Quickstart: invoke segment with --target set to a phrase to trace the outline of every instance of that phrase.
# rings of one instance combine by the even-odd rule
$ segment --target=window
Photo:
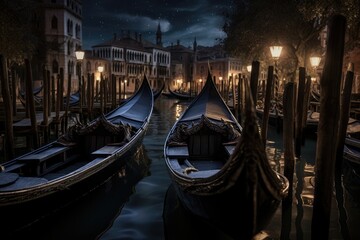
[[[86,68],[87,72],[91,72],[91,64],[89,60],[86,64]]]
[[[54,58],[52,65],[52,72],[55,73],[60,73],[58,71],[59,65],[58,67],[58,63]]]
[[[58,27],[58,20],[56,16],[53,16],[51,22],[51,28],[53,29],[57,29]]]

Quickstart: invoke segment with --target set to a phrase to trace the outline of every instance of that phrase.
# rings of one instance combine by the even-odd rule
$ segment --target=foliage
[[[303,15],[305,20],[312,20],[317,19],[318,22],[326,23],[334,14],[340,14],[345,16],[347,20],[347,37],[345,47],[345,51],[351,51],[356,47],[360,47],[360,0],[337,0],[317,1],[313,0],[311,1],[302,1],[299,5],[299,10]]]
[[[24,58],[32,58],[34,54],[40,54],[39,47],[43,44],[41,37],[40,31],[43,31],[39,25],[39,17],[40,19],[38,1],[32,0],[15,0],[17,1],[0,0],[1,7],[0,10],[0,54],[1,54],[13,62],[22,62]]]
[[[224,41],[226,50],[236,56],[242,57],[247,62],[254,60],[261,60],[269,63],[271,59],[270,56],[269,46],[276,44],[280,44],[284,47],[279,64],[284,69],[290,69],[289,74],[293,78],[299,66],[307,66],[309,56],[315,52],[320,54],[322,50],[320,44],[319,34],[324,28],[330,17],[339,13],[347,15],[349,34],[347,45],[349,49],[358,43],[359,33],[360,0],[345,0],[341,1],[337,0],[323,1],[312,0],[308,1],[292,0],[274,0],[270,1],[254,0],[239,0],[234,2],[235,6],[234,11],[226,16],[226,22],[223,29],[227,36]]]

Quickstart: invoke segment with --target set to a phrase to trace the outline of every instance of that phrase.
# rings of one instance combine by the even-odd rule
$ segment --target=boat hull
[[[0,210],[1,214],[0,225],[10,232],[13,232],[72,202],[100,185],[116,173],[136,154],[140,147],[147,130],[153,109],[153,94],[146,77],[136,93],[125,103],[106,114],[101,116],[86,124],[77,124],[68,129],[67,133],[55,141],[7,162],[1,166],[0,179]]]
[[[289,184],[287,179],[282,175],[273,171],[266,154],[263,142],[260,137],[255,109],[248,95],[244,126],[240,126],[238,122],[222,99],[213,82],[210,73],[201,92],[190,104],[171,129],[165,142],[164,151],[165,160],[178,198],[184,208],[191,213],[235,239],[250,239],[267,226],[278,208],[283,197],[287,195]]]
[[[245,179],[239,179],[234,186],[218,194],[204,195],[198,195],[190,193],[185,190],[174,180],[174,187],[178,197],[184,208],[193,214],[205,220],[210,224],[216,226],[225,233],[237,239],[243,239],[247,237],[252,236],[265,228],[269,223],[279,206],[281,201],[277,199],[270,197],[268,193],[261,189],[266,189],[262,187],[257,189],[257,203],[256,226],[255,233],[252,233],[251,228],[252,211],[249,207],[252,203],[252,196],[244,190],[248,188],[247,183],[249,182]],[[283,180],[284,184],[287,181]]]
[[[9,195],[2,199],[0,199],[1,203],[6,205],[0,207],[1,216],[0,221],[1,226],[10,234],[16,232],[42,218],[65,207],[98,187],[107,181],[112,176],[118,173],[121,168],[126,164],[127,160],[133,156],[140,148],[145,133],[141,133],[133,143],[133,144],[119,154],[110,156],[98,166],[89,170],[89,172],[68,178],[66,181],[60,181],[52,184],[50,180],[48,185],[44,185],[35,190],[33,189],[14,192],[13,194]],[[9,203],[10,199],[14,200],[10,203]]]

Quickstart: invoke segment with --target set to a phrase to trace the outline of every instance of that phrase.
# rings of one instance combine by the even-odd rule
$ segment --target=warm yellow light
[[[80,61],[82,61],[84,58],[85,52],[81,50],[77,50],[76,52],[75,50],[75,55],[77,60]]]
[[[271,46],[270,49],[272,57],[273,58],[276,60],[280,57],[282,50],[283,47],[281,46]]]
[[[202,81],[202,79],[199,79],[200,84]]]
[[[221,81],[224,79],[220,76],[219,79]]]
[[[310,56],[310,61],[311,65],[313,68],[317,68],[319,66],[321,59],[321,58],[316,56],[312,56],[311,58]]]
[[[104,71],[104,67],[102,66],[98,66],[98,72],[102,73]]]
[[[252,68],[252,65],[249,65],[246,67],[248,72],[251,72]]]

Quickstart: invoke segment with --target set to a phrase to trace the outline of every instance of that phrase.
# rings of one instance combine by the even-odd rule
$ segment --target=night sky
[[[112,38],[115,32],[119,37],[121,30],[141,33],[143,38],[155,43],[155,34],[159,22],[163,33],[162,38],[163,46],[168,46],[175,43],[179,40],[181,44],[187,47],[192,46],[195,36],[197,41],[198,45],[207,46],[212,46],[217,43],[215,39],[224,37],[225,35],[222,29],[224,22],[223,13],[231,10],[233,0],[120,0],[98,0],[94,1],[82,1],[83,9],[83,47],[90,50],[93,45],[99,44]]]

